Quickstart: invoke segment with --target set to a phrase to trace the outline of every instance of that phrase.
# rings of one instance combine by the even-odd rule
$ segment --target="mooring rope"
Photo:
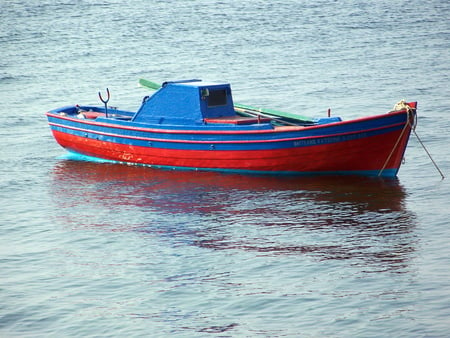
[[[380,177],[382,173],[394,152],[404,133],[408,126],[410,126],[413,133],[427,154],[433,164],[441,176],[443,180],[445,177],[435,161],[434,160],[415,130],[417,125],[417,115],[414,116],[414,122],[415,123],[411,124],[411,114],[414,109],[407,104],[404,99],[396,104],[393,109],[394,111],[401,110],[407,110],[407,122],[401,132],[395,144],[378,175]]]
[[[419,137],[414,128],[413,131],[413,132],[419,142],[427,154],[430,159],[441,176],[442,179],[446,178],[445,177],[440,169],[436,163],[427,149],[420,138]]]
[[[414,122],[414,123],[411,127],[413,133],[416,137],[422,147],[430,159],[436,169],[439,173],[442,179],[446,178],[445,177],[437,164],[432,157],[430,153],[420,138],[416,131],[417,119],[417,115],[415,115]]]
[[[413,109],[409,106],[407,105],[406,104],[407,108],[405,108],[407,112],[407,122],[403,128],[395,144],[385,162],[383,166],[380,170],[377,176],[381,176],[382,172],[383,172],[392,156],[404,133],[408,126],[412,127],[410,123],[410,114],[412,110]],[[405,102],[402,100],[393,107],[395,111],[397,107],[401,102]]]

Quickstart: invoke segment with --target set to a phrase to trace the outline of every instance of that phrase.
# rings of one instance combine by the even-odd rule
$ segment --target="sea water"
[[[397,179],[342,177],[274,177],[166,170],[88,161],[71,157],[53,141],[44,112],[68,104],[100,104],[97,91],[111,90],[111,105],[134,110],[149,91],[136,85],[140,77],[157,82],[190,78],[230,82],[236,102],[315,117],[326,116],[327,109],[344,120],[387,112],[400,100],[418,101],[418,123],[416,131],[445,176],[450,176],[449,146],[450,1],[303,1],[133,0],[93,1],[8,0],[0,2],[0,164],[0,337],[255,337],[445,337],[450,333],[450,275],[449,180],[442,178],[413,134]]]

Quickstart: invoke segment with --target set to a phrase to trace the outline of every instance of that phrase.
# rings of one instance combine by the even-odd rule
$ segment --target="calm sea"
[[[309,1],[217,0],[180,1],[104,0],[3,0],[0,4],[0,194],[0,337],[444,337],[450,335],[450,243],[449,210],[450,188],[450,19],[450,2],[446,0]],[[111,89],[111,105],[135,110],[148,92],[136,84],[140,77],[158,82],[190,78],[231,82],[236,102],[323,117],[328,109],[345,119],[387,112],[401,99],[419,102],[417,133],[446,177],[443,181],[414,135],[411,140],[398,179],[375,179],[348,177],[258,177],[202,172],[179,172],[82,161],[70,157],[53,140],[43,113],[52,108],[75,103],[101,104],[96,93]]]

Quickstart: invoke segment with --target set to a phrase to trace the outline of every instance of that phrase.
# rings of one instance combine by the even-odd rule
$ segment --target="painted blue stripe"
[[[172,139],[162,140],[149,137],[140,137],[143,139],[135,139],[133,135],[118,136],[114,135],[106,135],[93,131],[75,130],[61,126],[51,125],[51,129],[81,137],[114,143],[137,146],[169,149],[192,150],[226,150],[230,151],[245,150],[259,150],[280,149],[296,147],[304,147],[337,143],[354,140],[380,135],[397,130],[401,130],[404,127],[401,125],[368,131],[357,132],[340,135],[324,136],[312,138],[297,134],[297,138],[286,140],[281,139],[275,140],[264,140],[258,139],[246,141],[238,140],[221,140],[217,139],[205,140],[188,140],[176,141]]]
[[[216,140],[216,142],[225,141],[262,140],[272,140],[302,137],[310,137],[339,134],[340,133],[351,133],[385,127],[387,125],[403,124],[406,120],[406,114],[387,114],[377,119],[368,119],[356,120],[326,125],[307,127],[301,130],[291,131],[274,131],[271,125],[265,124],[246,126],[241,126],[237,125],[211,127],[206,125],[198,126],[180,127],[175,130],[173,126],[151,125],[145,125],[147,128],[136,128],[137,123],[131,122],[114,120],[114,123],[107,119],[101,119],[106,123],[99,123],[87,120],[67,119],[52,116],[48,116],[49,122],[68,127],[82,129],[86,132],[94,132],[112,134],[125,137],[129,136],[134,137],[175,140],[206,141]]]

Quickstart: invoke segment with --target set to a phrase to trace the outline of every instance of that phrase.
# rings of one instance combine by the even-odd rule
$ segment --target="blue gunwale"
[[[213,144],[216,150],[258,150],[277,149],[295,147],[304,147],[322,144],[330,144],[354,140],[387,133],[398,130],[402,128],[402,123],[397,123],[389,125],[379,126],[367,129],[361,129],[334,133],[310,135],[299,132],[287,134],[282,137],[277,133],[273,134],[279,138],[264,138],[246,139],[238,138],[225,140],[217,138],[211,139],[197,139],[163,138],[152,136],[121,134],[108,132],[108,127],[104,131],[82,128],[49,122],[51,128],[61,132],[69,133],[81,137],[101,140],[106,142],[156,148],[180,149],[193,150],[204,150],[209,148]]]
[[[243,143],[241,144],[250,143],[267,143],[287,141],[298,141],[306,139],[314,139],[336,137],[342,137],[350,135],[363,134],[380,134],[376,131],[381,131],[388,132],[397,130],[403,127],[403,123],[398,123],[390,125],[362,130],[344,132],[332,134],[324,134],[309,136],[286,137],[277,139],[265,139],[243,140],[236,139],[234,140],[219,140],[221,139],[196,140],[159,138],[142,136],[136,136],[130,135],[96,131],[91,129],[79,128],[51,122],[49,124],[53,127],[58,127],[63,129],[59,131],[64,131],[64,129],[68,129],[84,133],[91,133],[99,135],[124,138],[128,139],[150,141],[170,142],[179,143],[210,143],[213,141],[216,143]]]
[[[336,133],[332,129],[347,130],[344,132],[359,131],[366,129],[384,128],[386,125],[386,119],[394,120],[389,125],[403,124],[406,118],[403,112],[365,117],[347,121],[335,122],[325,125],[303,126],[296,126],[284,127],[279,129],[268,123],[258,124],[245,126],[227,125],[176,126],[168,125],[147,125],[141,124],[137,127],[135,122],[98,118],[95,120],[81,120],[75,117],[63,116],[53,112],[47,113],[51,123],[55,123],[51,120],[58,121],[67,121],[66,127],[75,127],[76,125],[89,126],[93,127],[87,130],[95,132],[96,128],[105,129],[103,128],[117,129],[125,131],[171,135],[176,134],[189,135],[191,134],[195,136],[202,135],[214,135],[222,137],[229,135],[234,136],[248,136],[260,134],[266,139],[271,135],[286,135],[291,133],[296,137],[300,132],[306,136],[313,136]]]

